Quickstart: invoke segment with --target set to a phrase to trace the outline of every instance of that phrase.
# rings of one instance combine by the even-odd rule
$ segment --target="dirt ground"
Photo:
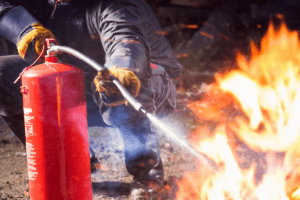
[[[114,128],[92,127],[88,129],[90,144],[94,149],[97,157],[101,164],[101,169],[91,175],[92,180],[93,196],[93,200],[118,199],[128,199],[130,182],[132,181],[132,177],[127,173],[124,162],[123,149],[123,144],[120,136]],[[30,199],[30,192],[28,188],[28,182],[26,152],[24,147],[20,141],[14,136],[5,124],[1,123],[0,128],[0,200],[25,200]],[[162,132],[158,129],[159,145],[164,166],[166,185],[172,185],[173,191],[169,196],[169,199],[175,199],[176,184],[173,182],[183,176],[184,172],[195,170],[198,162],[190,153],[175,143]],[[183,137],[188,137],[189,132],[194,128],[196,124],[193,118],[193,114],[186,109],[186,105],[187,97],[191,98],[189,93],[179,91],[178,107],[173,114],[168,117],[164,122],[177,134]]]
[[[29,199],[28,194],[27,164],[26,160],[25,149],[24,145],[15,137],[12,136],[10,130],[6,126],[2,124],[1,126],[0,139],[0,182],[0,200],[17,199],[25,199],[23,200]]]

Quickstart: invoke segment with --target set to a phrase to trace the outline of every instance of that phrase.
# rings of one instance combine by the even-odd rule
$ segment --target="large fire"
[[[198,116],[202,124],[195,132],[192,139],[195,149],[205,154],[217,164],[218,168],[216,172],[208,170],[205,166],[199,166],[198,171],[185,174],[184,178],[178,183],[179,189],[176,195],[176,199],[225,200],[288,200],[300,199],[300,75],[300,46],[297,32],[288,30],[284,23],[278,30],[271,24],[259,47],[251,42],[251,58],[249,59],[239,53],[237,57],[238,70],[233,70],[225,74],[216,74],[216,83],[208,87],[203,100],[188,105]]]

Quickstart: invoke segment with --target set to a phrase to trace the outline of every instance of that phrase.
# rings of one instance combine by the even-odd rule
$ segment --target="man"
[[[124,141],[125,147],[125,162],[127,170],[133,177],[131,192],[132,199],[155,199],[164,179],[163,167],[158,148],[156,135],[150,122],[146,117],[134,110],[122,96],[111,81],[109,75],[115,76],[145,107],[149,111],[161,116],[165,116],[174,109],[176,101],[176,88],[172,79],[180,75],[181,68],[166,38],[159,33],[160,29],[159,25],[149,6],[143,0],[91,0],[87,1],[75,0],[62,0],[58,2],[54,0],[47,1],[55,7],[51,19],[44,17],[45,13],[50,14],[46,7],[44,11],[40,13],[38,8],[33,14],[23,8],[35,0],[29,1],[23,7],[19,7],[23,1],[17,2],[14,6],[0,0],[0,35],[16,44],[20,56],[0,56],[0,95],[1,116],[8,124],[12,123],[11,128],[19,138],[24,138],[20,125],[16,131],[15,123],[22,124],[22,104],[18,86],[10,83],[16,78],[20,71],[36,58],[41,51],[45,37],[56,37],[60,44],[74,48],[91,57],[109,69],[97,72],[90,67],[73,58],[66,56],[60,57],[63,61],[80,67],[84,70],[87,89],[87,97],[88,113],[95,111],[93,104],[88,98],[92,96],[105,123],[117,127]],[[43,21],[39,21],[39,15]],[[40,4],[41,0],[35,2]],[[15,105],[11,107],[12,101]]]

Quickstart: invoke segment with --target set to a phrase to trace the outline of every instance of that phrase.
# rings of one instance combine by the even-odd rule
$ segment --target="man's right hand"
[[[118,68],[115,66],[108,69],[104,69],[98,72],[98,75],[95,77],[94,82],[99,93],[105,92],[108,96],[111,93],[120,93],[119,89],[116,86],[112,81],[109,75],[113,75],[129,92],[133,97],[137,96],[141,88],[141,84],[138,78],[133,72],[128,69],[122,68]]]
[[[33,42],[34,42],[34,47],[35,51],[37,54],[41,54],[42,52],[43,47],[45,44],[45,39],[48,38],[55,38],[55,37],[52,33],[52,32],[45,28],[39,23],[35,23],[31,25],[26,33],[22,36],[17,45],[18,52],[21,57],[24,58],[25,58],[26,53],[30,44]]]
[[[115,77],[128,91],[134,97],[136,97],[139,93],[141,88],[141,84],[138,78],[133,72],[128,69],[122,68],[118,68],[115,66],[108,69],[106,69],[100,70],[94,80],[94,83],[100,96],[107,106],[116,106],[121,105],[125,103],[127,105],[128,103],[120,93],[119,89],[117,87],[113,82],[110,76],[111,75]]]

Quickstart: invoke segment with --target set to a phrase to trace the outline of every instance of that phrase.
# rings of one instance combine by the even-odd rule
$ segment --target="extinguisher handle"
[[[96,62],[92,59],[85,55],[69,47],[61,46],[53,45],[55,46],[50,46],[50,47],[47,52],[48,55],[53,55],[63,52],[70,54],[80,59],[90,65],[95,69],[98,71],[105,69],[106,68],[102,66]],[[133,97],[128,91],[116,78],[112,77],[114,83],[120,91],[123,96],[135,109],[136,110],[145,114],[146,114],[146,110],[143,108],[142,104]]]

